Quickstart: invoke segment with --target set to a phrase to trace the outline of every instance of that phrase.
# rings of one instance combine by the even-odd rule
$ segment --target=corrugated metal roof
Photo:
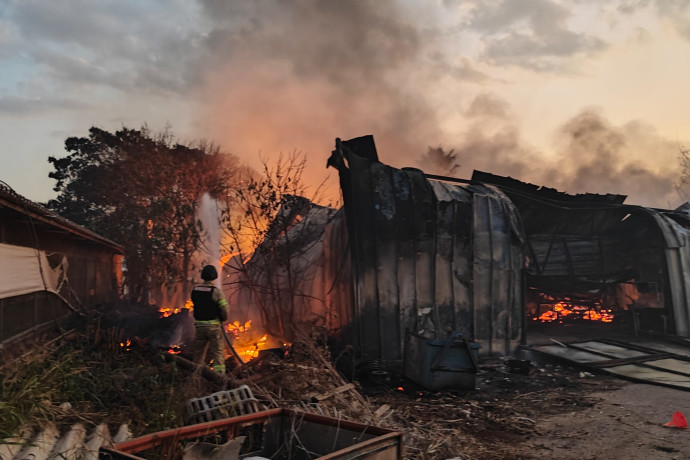
[[[0,460],[23,460],[27,459],[38,460],[58,459],[63,460],[97,460],[99,456],[99,448],[109,446],[131,439],[132,434],[126,424],[121,425],[117,432],[112,436],[106,424],[101,424],[96,427],[87,435],[87,428],[81,424],[75,424],[67,431],[61,434],[54,424],[48,424],[34,434],[27,433],[8,440],[3,440],[0,444]]]
[[[39,221],[45,224],[70,233],[77,237],[96,242],[102,245],[110,247],[120,254],[124,254],[124,249],[121,245],[110,240],[86,228],[68,220],[60,216],[41,205],[31,201],[15,192],[6,184],[0,181],[0,206],[5,206]]]

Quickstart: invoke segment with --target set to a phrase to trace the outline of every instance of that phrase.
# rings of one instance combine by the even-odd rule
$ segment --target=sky
[[[255,168],[283,153],[300,152],[307,156],[307,179],[314,189],[323,179],[337,191],[337,173],[324,167],[336,140],[373,134],[381,161],[395,167],[416,167],[430,173],[469,178],[476,169],[572,193],[611,193],[628,195],[627,203],[674,209],[686,200],[680,154],[690,143],[690,0],[466,0],[251,0],[39,0],[1,0],[0,11],[0,180],[31,200],[43,202],[55,197],[48,156],[65,157],[64,142],[70,136],[87,136],[91,126],[112,131],[146,125],[153,130],[169,129],[181,142],[210,141]],[[438,152],[454,155],[452,163],[438,161]]]

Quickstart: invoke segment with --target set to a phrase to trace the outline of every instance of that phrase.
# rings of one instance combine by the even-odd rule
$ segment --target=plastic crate
[[[185,424],[189,425],[194,424],[218,420],[231,417],[256,413],[260,410],[258,400],[254,397],[250,388],[246,384],[235,389],[219,392],[200,398],[193,398],[188,401],[186,407]]]

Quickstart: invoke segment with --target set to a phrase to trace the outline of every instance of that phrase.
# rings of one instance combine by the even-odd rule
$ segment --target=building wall
[[[229,303],[229,321],[244,324],[251,320],[251,335],[259,337],[267,332],[275,339],[292,341],[302,336],[327,332],[336,340],[348,335],[352,324],[352,279],[348,246],[348,237],[342,212],[327,208],[315,207],[302,215],[302,219],[285,233],[272,245],[258,249],[248,261],[232,260],[223,269],[222,286]]]
[[[490,186],[459,186],[428,180],[420,170],[394,168],[354,155],[348,155],[348,168],[340,168],[353,257],[355,343],[363,358],[394,360],[402,360],[407,331],[432,339],[444,340],[456,331],[481,344],[480,355],[503,355],[511,353],[519,344],[522,333],[521,272],[523,261],[520,227],[516,211],[511,202],[497,189]]]
[[[36,292],[13,296],[0,299],[0,343],[41,325],[52,322],[67,315],[74,309],[80,309],[119,299],[119,287],[117,276],[122,257],[117,249],[87,239],[71,233],[63,228],[53,227],[7,207],[0,206],[0,243],[12,246],[31,248],[37,256],[35,270],[57,280],[55,292],[48,292],[38,288]]]

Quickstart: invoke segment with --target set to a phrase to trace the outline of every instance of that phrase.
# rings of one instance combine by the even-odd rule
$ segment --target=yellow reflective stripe
[[[221,325],[220,320],[216,319],[212,320],[195,320],[194,323],[196,325]]]
[[[218,303],[220,307],[223,307],[228,305],[228,303],[226,299],[223,299]]]

